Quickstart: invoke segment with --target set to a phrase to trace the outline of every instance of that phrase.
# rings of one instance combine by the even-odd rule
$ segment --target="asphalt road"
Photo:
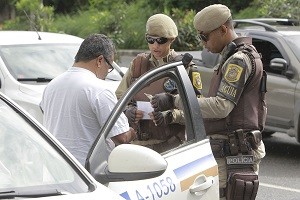
[[[260,185],[256,200],[300,200],[300,144],[296,142],[296,138],[292,138],[285,134],[281,133],[275,133],[270,137],[263,140],[265,144],[267,153],[265,157],[262,161],[260,167],[259,175]]]

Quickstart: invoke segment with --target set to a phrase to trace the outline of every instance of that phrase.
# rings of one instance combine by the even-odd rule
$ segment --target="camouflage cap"
[[[174,21],[168,16],[164,14],[155,14],[149,18],[146,24],[146,34],[153,36],[163,37],[170,38],[175,38],[178,36],[178,32],[177,27]]]
[[[207,33],[211,31],[214,30],[222,25],[228,20],[231,15],[230,9],[226,6],[221,4],[214,4],[207,7],[206,7],[197,13],[194,18],[194,26],[198,32],[203,32]]]

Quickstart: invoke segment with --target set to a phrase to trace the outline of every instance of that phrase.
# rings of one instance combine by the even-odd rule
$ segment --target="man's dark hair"
[[[80,46],[80,47],[75,57],[75,62],[84,61],[89,61],[94,59],[101,55],[102,55],[106,58],[111,59],[113,55],[115,52],[115,47],[111,39],[110,39],[106,36],[102,34],[92,34],[85,39]]]

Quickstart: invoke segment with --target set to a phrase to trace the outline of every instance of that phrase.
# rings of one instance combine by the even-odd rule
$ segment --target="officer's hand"
[[[128,119],[128,122],[131,123],[138,123],[139,120],[143,118],[143,111],[139,110],[134,106],[128,106],[125,111],[125,114]]]
[[[160,112],[155,112],[149,113],[151,119],[152,119],[156,126],[162,126],[170,124],[172,121],[173,116],[172,115],[172,111],[168,111],[170,110],[166,111]]]
[[[175,99],[174,96],[168,93],[162,93],[154,95],[152,99],[151,100],[151,104],[154,109],[155,112],[164,111],[169,110],[174,108],[174,103]]]

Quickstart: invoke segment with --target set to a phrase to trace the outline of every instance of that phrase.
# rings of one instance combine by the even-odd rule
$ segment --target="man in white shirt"
[[[111,64],[114,59],[115,48],[113,42],[103,34],[93,34],[84,40],[79,49],[75,57],[75,61],[72,67],[65,72],[54,79],[48,84],[44,92],[40,106],[44,113],[43,124],[80,162],[84,166],[88,153],[100,130],[106,120],[114,107],[117,101],[114,91],[110,91],[108,83],[104,81],[109,71],[113,69]],[[107,149],[110,152],[114,146],[124,143],[128,143],[136,138],[136,133],[129,125],[126,117],[123,113],[114,125],[106,141]]]

